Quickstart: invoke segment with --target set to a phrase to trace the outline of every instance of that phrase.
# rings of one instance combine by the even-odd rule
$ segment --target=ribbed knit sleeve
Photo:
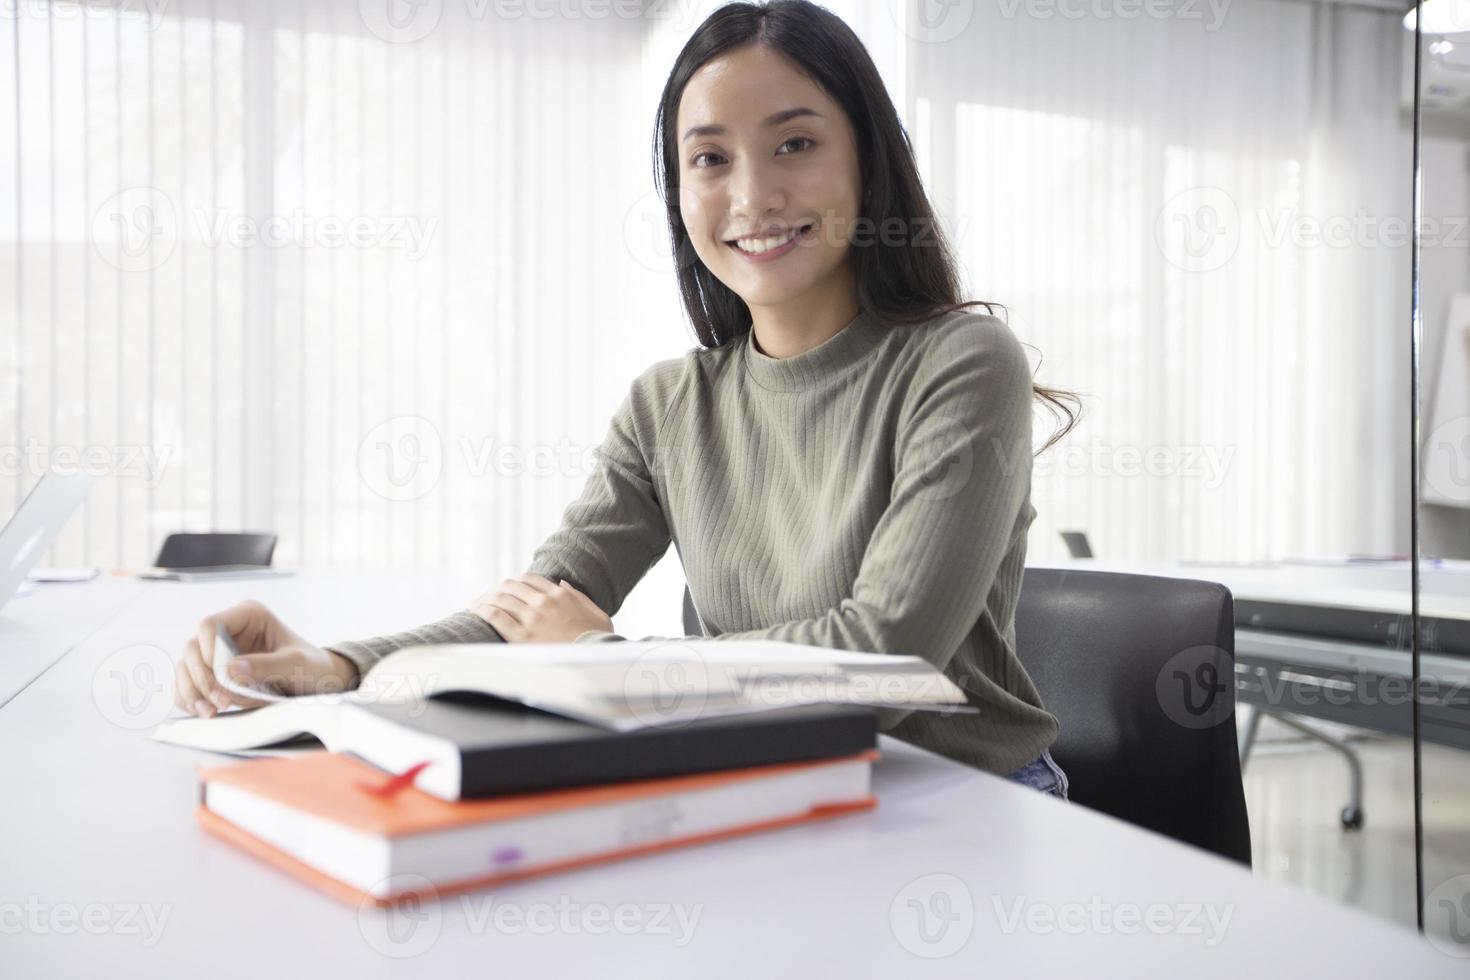
[[[720,633],[713,640],[775,640],[857,651],[918,655],[944,669],[983,611],[1029,494],[1032,456],[1031,371],[1023,347],[1007,326],[990,317],[969,317],[946,330],[929,351],[906,396],[896,435],[891,498],[871,534],[849,597],[821,615],[750,630]],[[624,639],[615,633],[588,631],[577,642],[602,642]],[[888,711],[879,716],[884,730],[894,728],[908,713]],[[645,637],[650,640],[703,638]]]
[[[610,616],[617,612],[634,586],[666,551],[672,538],[652,481],[652,461],[641,447],[657,445],[657,427],[669,407],[662,399],[678,387],[672,380],[683,362],[678,358],[656,363],[636,379],[613,416],[605,438],[595,453],[597,464],[578,498],[566,508],[560,527],[535,552],[528,569],[554,581],[565,579],[588,596]],[[476,614],[465,609],[429,624],[397,633],[355,641],[342,641],[325,647],[353,661],[361,677],[386,655],[407,646],[427,644],[504,642],[502,636]]]
[[[473,612],[462,610],[429,624],[392,634],[355,641],[343,641],[327,645],[326,649],[342,655],[356,665],[360,679],[381,659],[396,650],[415,645],[437,645],[441,644],[502,642],[501,636],[487,623]]]

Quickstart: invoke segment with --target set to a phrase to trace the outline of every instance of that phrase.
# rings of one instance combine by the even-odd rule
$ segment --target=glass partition
[[[1470,86],[1463,81],[1470,66],[1470,3],[1430,1],[1405,17],[1406,37],[1417,44],[1418,79],[1416,109],[1421,206],[1418,251],[1415,411],[1416,458],[1411,472],[1417,503],[1414,532],[1418,633],[1417,795],[1422,826],[1420,855],[1422,924],[1427,940],[1448,956],[1470,959],[1470,263],[1470,237],[1465,230],[1470,210]]]

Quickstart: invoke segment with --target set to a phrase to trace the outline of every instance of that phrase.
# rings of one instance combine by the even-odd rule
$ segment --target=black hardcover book
[[[422,789],[448,799],[480,798],[576,786],[848,756],[876,748],[876,710],[866,706],[819,704],[700,719],[683,725],[617,732],[490,696],[455,693],[412,703],[351,705],[352,718],[344,718],[338,747],[390,772],[400,772],[420,762],[430,762],[416,782]]]

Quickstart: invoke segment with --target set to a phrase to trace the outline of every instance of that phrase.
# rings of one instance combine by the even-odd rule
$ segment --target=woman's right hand
[[[174,704],[185,711],[206,718],[230,706],[255,707],[267,702],[235,694],[219,685],[214,674],[215,657],[230,657],[229,651],[216,644],[216,626],[222,624],[234,639],[240,653],[229,666],[232,674],[246,684],[293,695],[337,693],[355,688],[359,680],[357,667],[344,657],[311,644],[280,621],[261,602],[246,601],[200,621],[195,637],[189,639],[175,672]]]

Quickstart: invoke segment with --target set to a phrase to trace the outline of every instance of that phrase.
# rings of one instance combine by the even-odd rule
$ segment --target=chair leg
[[[1273,714],[1275,720],[1301,733],[1322,743],[1342,755],[1348,764],[1350,780],[1349,803],[1340,813],[1341,821],[1345,829],[1354,830],[1359,829],[1363,826],[1362,789],[1363,778],[1361,762],[1357,753],[1343,741],[1321,732],[1302,722],[1285,715]]]
[[[1257,706],[1248,704],[1238,704],[1238,710],[1246,713],[1244,725],[1237,728],[1237,737],[1241,771],[1243,775],[1256,738],[1261,719],[1264,713]]]

